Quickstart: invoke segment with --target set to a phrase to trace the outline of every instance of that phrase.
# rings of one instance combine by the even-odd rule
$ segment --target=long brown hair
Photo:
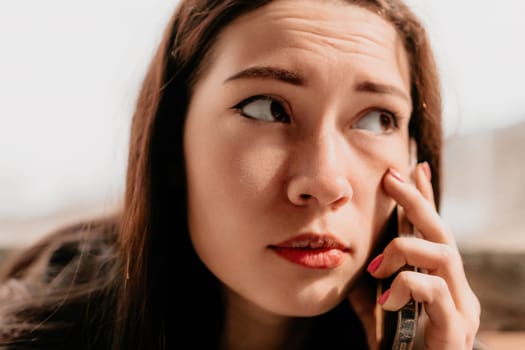
[[[174,279],[180,288],[191,288],[193,295],[199,287],[210,287],[205,285],[195,288],[194,277],[198,273],[187,264],[199,264],[189,241],[186,220],[186,193],[184,163],[182,146],[184,121],[193,82],[197,80],[209,57],[215,40],[220,31],[238,16],[265,5],[270,0],[183,0],[172,17],[145,79],[133,119],[125,201],[120,238],[120,245],[124,262],[122,295],[119,301],[123,322],[118,329],[128,345],[141,343],[141,339],[162,337],[160,320],[168,315],[160,316],[168,298],[165,279]],[[441,170],[441,145],[442,141],[440,85],[431,47],[425,31],[415,16],[400,0],[348,0],[347,2],[363,6],[377,13],[393,24],[404,42],[410,60],[413,108],[409,133],[418,143],[418,159],[429,161],[436,201],[439,205]],[[193,305],[193,316],[198,317],[209,317],[204,307],[200,316],[197,306]],[[208,292],[206,298],[213,298]]]
[[[112,288],[116,290],[113,341],[113,349],[161,349],[173,347],[177,337],[183,337],[198,331],[198,338],[191,338],[195,347],[209,343],[218,343],[224,311],[219,283],[199,260],[190,242],[187,224],[186,181],[183,151],[183,133],[185,117],[193,86],[211,58],[214,44],[219,33],[237,17],[267,4],[272,0],[181,0],[166,29],[158,49],[150,64],[139,95],[132,123],[124,203],[119,217],[118,236],[118,272],[112,275]],[[346,0],[347,3],[365,7],[381,16],[394,25],[403,41],[410,61],[413,110],[410,125],[410,134],[418,142],[418,159],[428,161],[432,170],[432,179],[437,205],[440,197],[442,131],[441,126],[441,99],[438,75],[428,37],[414,14],[399,0]],[[177,327],[171,322],[178,319]]]

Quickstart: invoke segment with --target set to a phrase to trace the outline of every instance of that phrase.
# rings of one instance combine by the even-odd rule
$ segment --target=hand
[[[406,304],[410,298],[422,303],[424,312],[424,348],[428,350],[449,350],[467,349],[471,350],[479,327],[480,309],[479,301],[469,285],[463,267],[461,256],[454,238],[436,211],[431,183],[428,174],[428,163],[417,164],[414,175],[415,186],[403,180],[395,170],[389,170],[384,178],[384,189],[404,210],[409,221],[413,223],[420,237],[398,237],[391,241],[382,253],[369,264],[368,271],[376,278],[385,278],[393,274],[406,264],[417,267],[422,272],[406,271],[400,272],[393,281],[390,289],[384,292],[379,301],[385,310],[396,311]]]

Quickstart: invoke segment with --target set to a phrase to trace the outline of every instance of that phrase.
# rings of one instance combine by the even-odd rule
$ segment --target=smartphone
[[[411,300],[397,312],[397,322],[392,349],[395,350],[411,350],[413,346],[416,334],[419,312],[419,304],[413,300]],[[407,220],[402,207],[398,206],[396,210],[398,225],[398,234],[401,236],[415,235],[413,225]],[[399,271],[408,270],[417,271],[417,268],[407,265]]]
[[[392,344],[392,350],[411,350],[414,346],[420,309],[420,304],[411,299],[407,304],[397,311],[397,315],[395,331]],[[417,236],[414,226],[408,220],[402,207],[398,205],[395,209],[393,215],[393,219],[397,222],[392,226],[398,231],[393,236]],[[409,148],[410,154],[410,163],[411,177],[417,163],[417,149],[415,140],[411,140]],[[396,273],[407,270],[417,271],[418,269],[412,266],[406,265]],[[388,279],[390,283],[395,277],[395,275]]]

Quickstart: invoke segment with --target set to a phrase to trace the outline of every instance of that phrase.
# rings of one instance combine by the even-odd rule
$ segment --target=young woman
[[[60,230],[6,264],[0,318],[0,344],[10,349],[173,349],[190,343],[192,348],[221,349],[316,349],[336,347],[350,349],[391,349],[395,313],[412,298],[423,306],[419,336],[425,349],[472,349],[479,322],[480,304],[469,286],[454,239],[438,215],[441,165],[441,103],[439,82],[428,38],[416,18],[401,1],[185,0],[180,2],[144,81],[132,125],[126,191],[122,210],[112,217]],[[394,214],[398,205],[417,230],[418,237],[397,237]],[[411,170],[410,150],[417,144],[417,166]],[[393,282],[376,296],[377,284],[384,279]],[[406,264],[419,270],[396,273]],[[386,311],[384,319],[377,306]]]

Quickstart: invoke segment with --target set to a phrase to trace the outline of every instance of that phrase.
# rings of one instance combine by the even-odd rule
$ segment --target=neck
[[[376,290],[371,290],[363,286],[353,290],[349,295],[349,299],[351,304],[362,323],[365,330],[368,344],[370,350],[378,350],[383,332],[382,325],[383,325],[382,314],[382,308],[377,309],[376,296]],[[379,324],[381,328],[377,328]]]
[[[261,309],[254,305],[249,303],[237,295],[230,291],[227,295],[225,326],[221,342],[221,350],[259,350],[292,349],[300,349],[301,341],[304,337],[304,323],[297,318],[280,316]]]

